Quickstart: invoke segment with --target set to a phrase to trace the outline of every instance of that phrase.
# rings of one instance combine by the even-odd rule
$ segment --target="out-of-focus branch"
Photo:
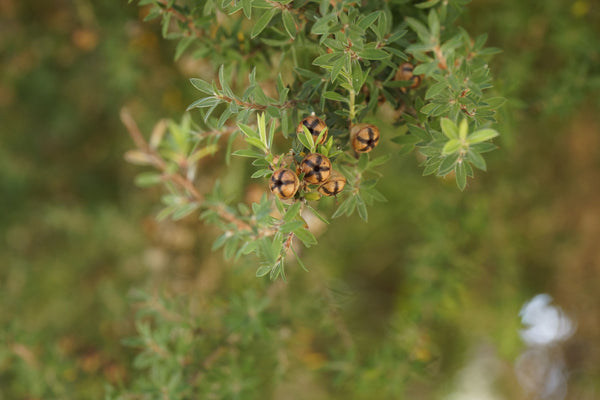
[[[162,158],[159,153],[150,146],[139,129],[135,121],[127,109],[123,108],[120,114],[122,122],[126,127],[132,139],[140,151],[144,153],[148,162],[164,174],[165,178],[169,179],[177,185],[185,190],[191,195],[192,199],[207,208],[215,212],[224,220],[235,225],[238,230],[252,232],[256,230],[246,222],[238,218],[238,217],[221,206],[207,205],[204,197],[196,188],[193,183],[180,174],[168,171],[167,164]]]

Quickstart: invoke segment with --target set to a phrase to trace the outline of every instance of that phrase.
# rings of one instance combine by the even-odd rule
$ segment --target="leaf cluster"
[[[212,60],[217,70],[214,81],[192,78],[191,83],[202,95],[187,108],[201,114],[202,124],[193,127],[187,115],[181,124],[168,123],[169,132],[164,139],[138,144],[137,157],[159,169],[159,173],[144,173],[136,182],[142,185],[163,183],[169,192],[163,199],[165,207],[158,217],[184,218],[198,209],[202,219],[223,229],[213,248],[223,248],[226,258],[255,254],[259,260],[256,276],[287,277],[284,266],[292,256],[304,268],[293,239],[307,247],[317,244],[317,240],[306,222],[305,213],[309,213],[326,222],[315,203],[324,200],[316,185],[305,182],[299,167],[306,154],[318,153],[331,160],[333,170],[344,176],[345,186],[336,197],[337,206],[330,217],[349,216],[356,212],[363,220],[368,221],[367,206],[386,199],[376,186],[381,176],[376,169],[395,153],[404,154],[416,148],[423,158],[424,175],[444,176],[454,172],[458,188],[464,190],[475,169],[487,170],[483,154],[496,148],[490,140],[499,134],[491,128],[496,111],[505,99],[486,95],[493,83],[486,60],[498,50],[484,47],[486,36],[482,35],[473,40],[466,31],[454,25],[465,1],[426,1],[410,7],[405,1],[373,2],[359,7],[354,1],[266,0],[206,1],[203,6],[172,0],[142,0],[140,4],[150,6],[149,17],[161,17],[164,37],[180,39],[176,57],[192,43],[198,46],[195,56]],[[293,198],[286,200],[264,194],[259,202],[231,207],[217,184],[212,191],[195,189],[196,165],[201,159],[216,152],[223,134],[230,135],[225,154],[248,158],[256,169],[250,174],[251,179],[269,180],[276,169],[286,168],[296,172],[301,183]],[[385,102],[392,108],[393,118],[387,122],[403,127],[404,134],[396,136],[373,153],[356,153],[352,146],[351,127],[373,119]],[[327,126],[316,138],[300,120],[313,113],[325,120]],[[234,47],[235,56],[222,48],[228,44]],[[246,147],[239,148],[236,139],[241,136]],[[284,66],[291,66],[291,75]]]

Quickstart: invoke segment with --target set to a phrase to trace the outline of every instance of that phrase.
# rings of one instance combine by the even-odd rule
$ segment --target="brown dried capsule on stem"
[[[363,123],[352,126],[350,134],[352,146],[357,153],[365,153],[369,152],[376,147],[379,141],[380,137],[380,133],[378,128],[374,125]]]
[[[303,126],[306,126],[311,134],[315,143],[318,144],[323,144],[327,137],[327,131],[322,135],[321,139],[318,143],[317,140],[322,131],[327,128],[327,126],[324,121],[314,115],[310,115],[302,120],[298,126],[296,133],[301,135],[303,132]]]
[[[310,153],[302,161],[300,165],[300,172],[304,174],[304,180],[310,184],[318,184],[326,181],[330,177],[331,171],[331,161],[326,157],[317,153]]]
[[[269,189],[281,199],[289,199],[293,197],[296,193],[299,187],[300,182],[297,176],[292,170],[284,168],[280,168],[274,172],[270,180]]]
[[[402,63],[399,68],[395,75],[395,80],[402,81],[412,81],[412,84],[408,87],[412,89],[417,88],[420,84],[422,80],[422,76],[413,74],[414,66],[409,63]],[[406,87],[403,87],[401,91],[406,92]]]
[[[335,196],[341,192],[345,186],[346,182],[346,178],[341,174],[336,171],[333,171],[329,179],[325,182],[318,188],[318,192],[324,196]]]

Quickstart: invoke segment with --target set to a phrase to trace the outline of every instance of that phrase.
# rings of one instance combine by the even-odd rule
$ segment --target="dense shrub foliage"
[[[367,206],[387,199],[375,186],[382,175],[377,169],[395,153],[406,153],[416,149],[422,157],[423,175],[453,176],[462,191],[476,168],[486,170],[483,154],[496,148],[490,140],[499,134],[488,126],[495,121],[495,112],[505,99],[484,94],[492,85],[487,59],[498,50],[484,47],[486,34],[474,38],[454,24],[463,7],[464,1],[411,3],[406,1],[372,2],[359,6],[353,1],[208,1],[201,5],[158,0],[139,2],[149,7],[147,19],[162,17],[162,36],[178,40],[175,58],[190,50],[194,57],[209,59],[218,74],[211,82],[195,77],[190,82],[203,96],[187,109],[200,109],[202,119],[197,126],[186,115],[181,123],[158,124],[147,142],[128,113],[122,116],[138,148],[127,155],[131,162],[152,165],[160,171],[138,176],[138,185],[164,184],[170,193],[162,198],[165,206],[158,217],[180,219],[200,209],[202,219],[217,224],[224,232],[215,243],[215,248],[223,247],[227,258],[257,253],[260,263],[255,275],[285,278],[285,265],[291,252],[303,266],[293,245],[295,238],[308,247],[318,243],[306,220],[307,213],[329,224],[329,220],[314,208],[334,195],[336,209],[330,217],[351,216],[355,210],[365,222],[368,218]],[[217,183],[214,190],[194,185],[199,161],[217,152],[221,136],[228,136],[227,154],[249,158],[255,168],[250,177],[270,179],[270,189],[277,196],[265,195],[251,205],[229,206]],[[247,148],[234,149],[237,134],[242,134]]]
[[[550,350],[564,363],[567,399],[595,399],[600,389],[598,352],[597,239],[600,235],[598,117],[600,12],[593,1],[553,2],[500,1],[496,2],[391,1],[384,3],[295,2],[274,7],[278,2],[233,2],[149,2],[143,5],[108,2],[4,0],[0,2],[0,128],[0,261],[0,399],[289,398],[293,399],[372,398],[532,398],[519,385],[514,368],[524,348],[519,336],[519,309],[537,293],[549,293],[577,327],[571,340]],[[337,180],[308,185],[297,169],[311,147],[328,154]],[[288,199],[276,200],[270,173],[285,165],[298,179],[298,190]],[[436,162],[466,150],[464,168],[474,169],[462,192],[456,168],[442,178]],[[438,84],[451,76],[474,76],[479,72],[481,95]],[[325,141],[297,129],[300,121],[314,112],[327,126]],[[272,213],[258,229],[270,239],[257,241],[258,249],[238,253],[256,225],[252,217]],[[356,157],[351,136],[374,142],[364,124],[377,126],[380,138],[369,153]],[[467,122],[467,136],[484,129],[495,129],[503,135],[474,144],[461,141],[460,127]],[[439,66],[423,35],[445,45],[446,70]],[[495,57],[485,46],[466,64],[460,62],[488,33],[488,44],[504,51]],[[480,172],[468,151],[484,146],[496,151],[483,154],[487,173]],[[348,69],[346,59],[342,33],[357,45]],[[124,119],[137,141],[135,150],[118,115],[125,104]],[[294,233],[289,252],[284,253],[286,229]],[[360,73],[365,80],[360,90],[348,81]],[[354,118],[350,118],[350,92],[354,92]],[[253,278],[260,271],[279,279]],[[280,255],[286,267],[272,269]],[[140,191],[131,181],[153,186]],[[126,159],[147,164],[144,168],[122,161]],[[185,108],[197,101],[210,107]],[[305,249],[302,238],[318,244]],[[358,22],[349,31],[345,21]],[[501,108],[499,95],[509,99]]]

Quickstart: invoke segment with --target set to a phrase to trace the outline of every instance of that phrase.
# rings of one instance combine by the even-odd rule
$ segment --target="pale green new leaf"
[[[444,146],[442,150],[442,154],[444,155],[448,155],[456,152],[462,148],[462,144],[459,140],[455,139],[450,139]]]
[[[458,128],[455,123],[448,118],[442,118],[440,122],[441,128],[444,135],[450,139],[458,139],[459,135]]]
[[[491,139],[499,135],[499,133],[495,130],[491,129],[487,128],[489,129],[482,129],[474,132],[467,137],[467,141],[471,144],[474,144],[486,141]]]

